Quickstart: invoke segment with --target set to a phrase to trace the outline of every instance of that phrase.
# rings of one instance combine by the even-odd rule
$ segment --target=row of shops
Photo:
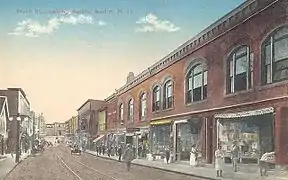
[[[104,134],[93,140],[94,144],[98,144],[107,147],[118,147],[127,144],[131,144],[135,150],[135,156],[138,158],[157,157],[156,159],[165,159],[165,152],[170,151],[172,161],[189,161],[192,147],[195,147],[198,152],[197,159],[203,163],[213,163],[214,159],[214,150],[220,145],[225,153],[225,163],[231,163],[231,152],[233,144],[237,144],[240,149],[240,162],[247,164],[253,163],[257,163],[264,152],[272,151],[281,152],[280,155],[287,145],[288,148],[288,141],[279,145],[275,140],[275,131],[281,131],[281,129],[275,129],[275,123],[278,124],[284,119],[275,114],[275,108],[270,107],[253,110],[240,111],[222,114],[205,114],[195,116],[191,115],[168,119],[151,120],[150,126],[144,127],[119,129],[111,130],[110,133]],[[283,138],[284,134],[278,133],[276,139]]]

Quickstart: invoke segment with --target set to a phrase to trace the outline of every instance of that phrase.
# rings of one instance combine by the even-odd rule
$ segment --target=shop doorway
[[[201,118],[197,118],[197,119],[190,120],[186,123],[182,123],[176,124],[176,159],[179,161],[189,161],[190,159],[190,155],[192,147],[193,146],[195,146],[196,150],[201,152],[201,136],[202,124]]]
[[[245,164],[257,164],[262,155],[266,152],[274,151],[274,125],[273,114],[271,113],[269,114],[261,115],[245,117],[239,117],[235,118],[219,119],[217,123],[217,132],[218,140],[217,144],[221,145],[224,151],[225,155],[225,163],[231,163],[231,154],[233,145],[237,144],[239,148],[239,162]]]
[[[126,144],[128,144],[133,145],[133,136],[126,136]]]

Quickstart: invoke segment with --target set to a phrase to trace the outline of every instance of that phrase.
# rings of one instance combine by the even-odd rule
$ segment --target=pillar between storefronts
[[[206,133],[205,140],[206,143],[205,147],[205,151],[206,163],[208,164],[212,164],[213,160],[213,151],[214,153],[213,144],[213,117],[210,116],[205,118],[205,127],[206,125],[205,129]]]
[[[276,106],[274,115],[275,123],[275,144],[276,160],[276,164],[278,168],[280,168],[288,165],[288,140],[287,136],[288,126],[288,107],[277,107]]]
[[[212,149],[211,149],[212,151],[211,156],[212,154],[212,158],[211,158],[213,166],[215,165],[215,159],[214,152],[216,151],[217,147],[217,141],[218,143],[217,138],[217,120],[213,115],[211,126],[212,124]]]

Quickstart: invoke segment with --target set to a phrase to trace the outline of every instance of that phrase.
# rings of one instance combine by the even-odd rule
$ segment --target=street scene
[[[82,156],[77,156],[71,155],[69,149],[62,145],[52,148],[47,149],[43,154],[26,160],[14,169],[5,179],[8,180],[25,179],[29,178],[34,179],[48,179],[46,180],[55,179],[67,179],[71,180],[76,179],[99,180],[103,179],[108,180],[112,180],[123,179],[132,180],[136,179],[143,180],[150,179],[185,180],[200,179],[191,177],[148,168],[136,166],[132,166],[131,173],[126,171],[126,167],[124,163],[111,161],[99,158],[95,156],[87,154],[83,154]]]
[[[288,180],[288,30],[288,0],[223,0],[219,1],[203,0],[156,1],[146,0],[117,1],[108,0],[104,2],[72,0],[69,4],[55,0],[43,1],[25,0],[17,5],[11,1],[0,2],[0,20],[7,21],[4,17],[12,17],[5,25],[0,23],[0,38],[4,40],[0,45],[5,48],[0,48],[0,179],[9,180],[51,179],[108,180],[187,180],[215,179],[256,180]]]

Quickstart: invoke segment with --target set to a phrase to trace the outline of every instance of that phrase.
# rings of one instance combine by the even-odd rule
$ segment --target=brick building
[[[98,109],[102,107],[105,103],[104,101],[98,100],[88,99],[81,107],[77,109],[78,115],[77,117],[78,121],[79,132],[80,132],[78,137],[79,141],[81,144],[85,142],[89,143],[87,144],[89,145],[92,140],[98,135],[98,128],[99,130],[98,123]]]
[[[237,143],[241,148],[241,162],[255,163],[263,152],[273,150],[277,153],[276,158],[277,164],[288,164],[288,159],[286,154],[288,150],[288,141],[285,134],[288,129],[287,119],[288,115],[287,93],[288,65],[288,13],[287,0],[247,0],[238,7],[208,27],[165,57],[135,77],[133,73],[129,73],[126,84],[120,88],[106,100],[107,106],[107,132],[117,134],[124,134],[124,142],[134,143],[138,147],[148,142],[149,154],[163,154],[164,150],[168,148],[173,152],[174,160],[185,161],[189,160],[189,155],[193,144],[197,147],[203,163],[212,163],[214,158],[213,154],[218,144],[222,146],[228,159],[232,144]]]

